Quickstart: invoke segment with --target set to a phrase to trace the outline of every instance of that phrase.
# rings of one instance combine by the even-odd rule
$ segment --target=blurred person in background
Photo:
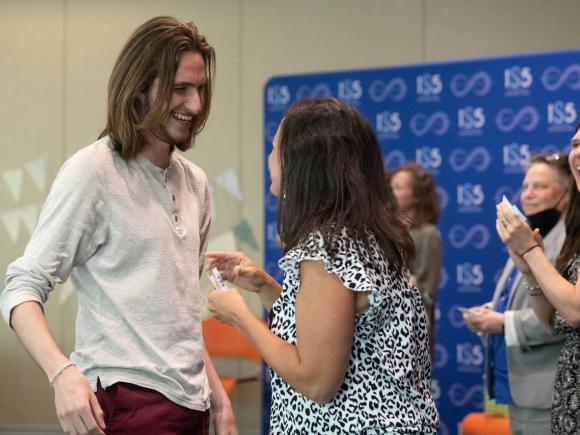
[[[439,200],[432,175],[416,163],[404,163],[398,167],[389,175],[391,188],[395,197],[400,213],[409,230],[415,245],[415,256],[410,266],[410,270],[415,284],[421,293],[426,310],[429,323],[429,333],[430,355],[434,357],[434,351],[436,332],[435,311],[442,259],[442,247],[440,234],[436,226],[440,216],[440,207]]]

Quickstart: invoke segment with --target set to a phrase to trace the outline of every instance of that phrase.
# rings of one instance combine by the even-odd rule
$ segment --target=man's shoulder
[[[104,177],[103,168],[110,167],[115,157],[109,141],[108,137],[104,137],[81,149],[76,152],[67,159],[60,170],[61,175],[71,177],[86,179],[93,179],[97,177]]]
[[[105,161],[109,161],[114,159],[113,150],[110,144],[110,139],[106,136],[82,148],[74,153],[67,161],[70,162],[81,165],[97,165]]]

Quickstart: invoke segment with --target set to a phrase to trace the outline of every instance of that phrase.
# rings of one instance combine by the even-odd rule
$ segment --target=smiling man
[[[201,330],[202,295],[199,282],[210,223],[210,201],[206,173],[173,150],[188,150],[209,115],[215,59],[214,50],[193,24],[166,17],[157,17],[141,25],[127,41],[114,67],[109,84],[107,125],[100,139],[72,156],[61,168],[46,200],[36,229],[22,257],[8,266],[5,289],[0,300],[2,313],[55,389],[56,409],[63,431],[73,434],[97,433],[156,434],[207,434],[211,415],[217,434],[236,434],[231,406],[204,347]],[[59,349],[48,328],[42,308],[54,286],[70,277],[79,295],[75,350],[68,359]]]

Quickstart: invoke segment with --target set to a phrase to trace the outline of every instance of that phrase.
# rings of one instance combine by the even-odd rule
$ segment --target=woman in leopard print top
[[[210,292],[208,307],[218,318],[239,328],[255,345],[272,370],[271,434],[436,434],[438,427],[438,415],[430,390],[430,363],[425,310],[418,290],[411,282],[408,267],[413,251],[411,238],[395,210],[394,200],[383,174],[383,161],[378,141],[368,121],[352,107],[336,99],[301,101],[289,110],[275,136],[269,162],[272,194],[280,197],[278,228],[284,255],[278,265],[286,272],[282,288],[242,253],[207,253],[209,268],[217,266],[227,280],[257,294],[272,315],[270,330],[251,314],[236,289]]]

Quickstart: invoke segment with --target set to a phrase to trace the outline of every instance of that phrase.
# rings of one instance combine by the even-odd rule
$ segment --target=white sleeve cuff
[[[515,313],[512,311],[504,311],[504,336],[506,347],[520,346],[516,331],[515,320]]]

